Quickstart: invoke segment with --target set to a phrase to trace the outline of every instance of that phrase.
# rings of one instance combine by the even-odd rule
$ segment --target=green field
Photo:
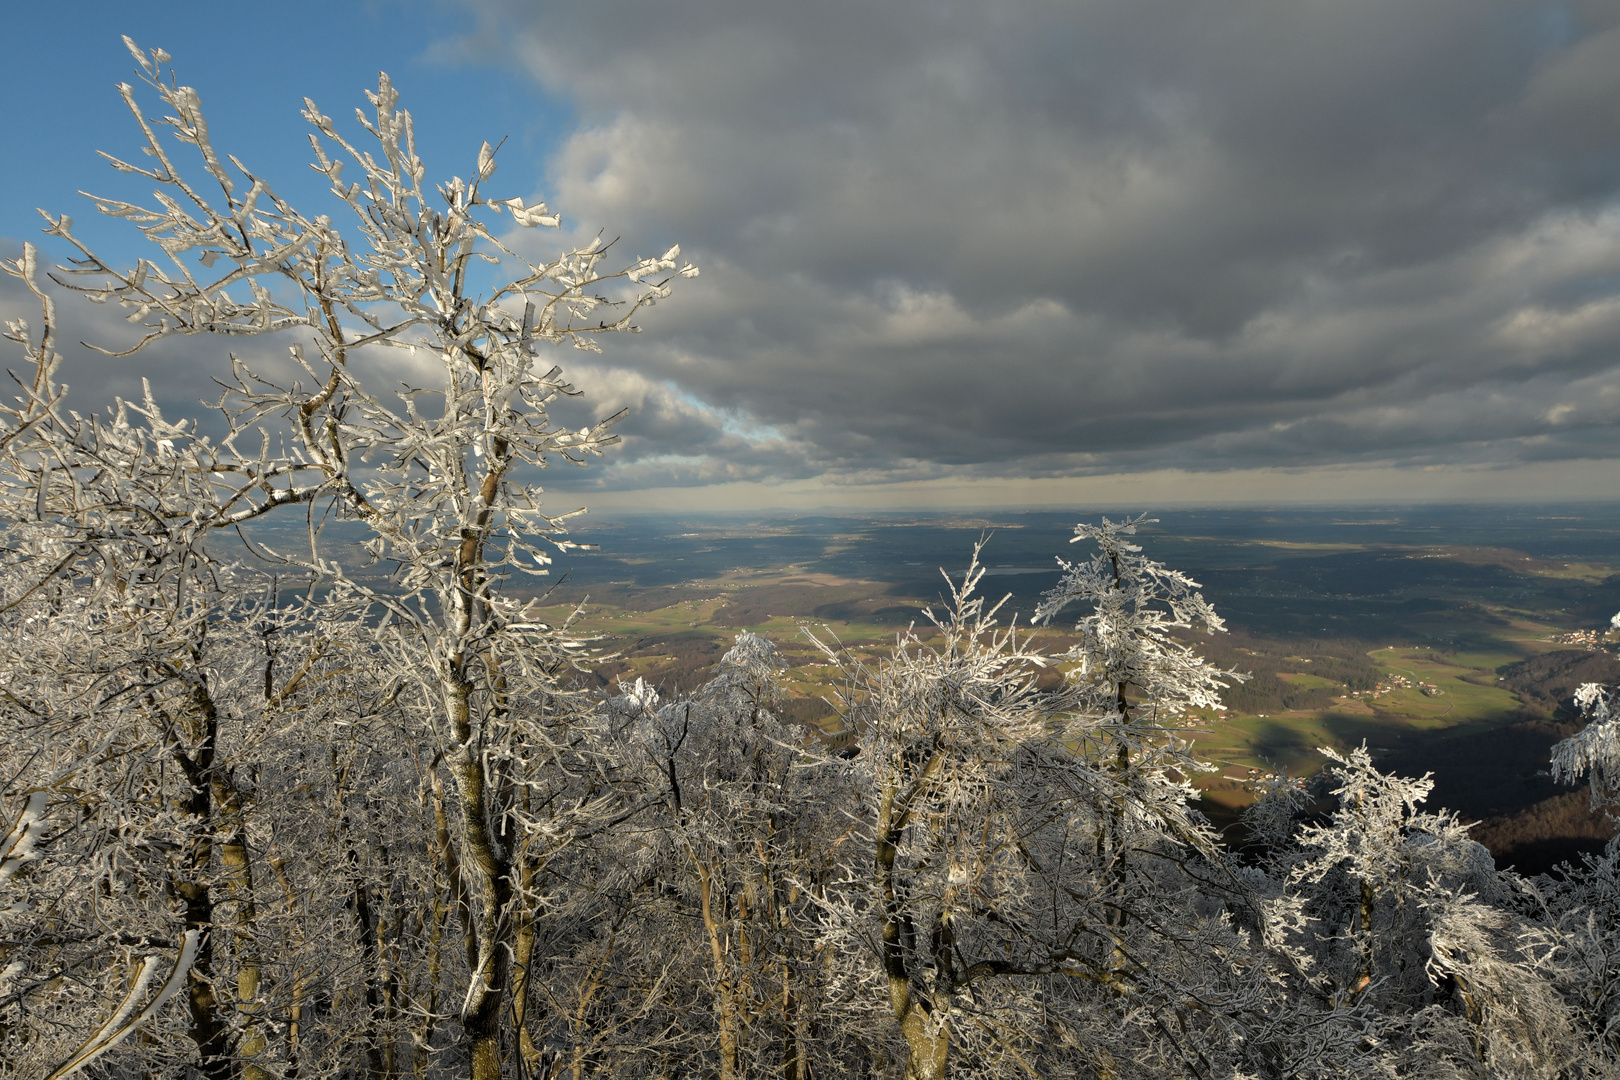
[[[648,588],[613,586],[594,589],[573,629],[596,639],[592,645],[600,659],[595,674],[604,683],[642,678],[665,694],[691,689],[706,679],[713,665],[743,629],[766,636],[776,644],[788,666],[784,683],[792,716],[833,730],[839,726],[824,698],[831,696],[833,670],[805,630],[831,644],[837,642],[866,657],[890,647],[913,614],[921,621],[920,601],[907,603],[890,594],[883,584],[841,578],[790,566],[774,573],[735,572],[715,579]],[[573,605],[552,605],[542,609],[552,621],[562,621]]]
[[[1366,743],[1376,752],[1387,752],[1394,742],[1414,734],[1489,728],[1511,722],[1521,713],[1520,697],[1500,685],[1497,669],[1555,647],[1541,639],[1506,640],[1501,651],[1441,655],[1430,649],[1397,646],[1369,649],[1366,656],[1382,673],[1432,685],[1439,693],[1429,696],[1416,687],[1391,686],[1356,698],[1343,691],[1342,685],[1315,676],[1283,675],[1289,682],[1338,691],[1333,702],[1325,708],[1258,713],[1229,712],[1220,717],[1207,719],[1205,727],[1193,736],[1201,756],[1223,767],[1221,775],[1200,780],[1208,799],[1232,809],[1248,801],[1243,785],[1234,779],[1253,769],[1309,776],[1324,763],[1317,747],[1344,749]]]

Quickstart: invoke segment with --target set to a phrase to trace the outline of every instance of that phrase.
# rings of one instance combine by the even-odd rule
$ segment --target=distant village
[[[1609,642],[1610,632],[1606,630],[1598,630],[1583,629],[1554,635],[1549,640],[1554,643],[1582,646],[1595,650],[1607,648]]]
[[[1379,697],[1398,689],[1416,689],[1426,696],[1434,697],[1443,695],[1444,691],[1434,683],[1423,681],[1415,681],[1399,674],[1390,673],[1384,682],[1378,683],[1373,689],[1364,691],[1351,691],[1348,696],[1355,699]]]

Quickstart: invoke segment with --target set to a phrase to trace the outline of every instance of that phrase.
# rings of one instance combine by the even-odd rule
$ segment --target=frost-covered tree
[[[889,656],[870,666],[824,642],[825,653],[845,672],[844,714],[858,741],[862,792],[860,848],[871,864],[851,866],[852,880],[867,886],[837,894],[830,927],[844,963],[858,970],[867,950],[876,950],[879,966],[869,979],[871,996],[885,995],[897,1032],[904,1040],[907,1077],[945,1077],[954,1044],[975,1042],[980,1030],[956,1016],[966,1002],[984,1013],[1008,975],[1025,974],[1027,941],[1015,917],[996,927],[1012,937],[1019,956],[987,944],[974,909],[982,892],[1004,898],[1009,913],[1028,890],[1015,840],[1025,827],[1020,805],[996,797],[1010,789],[1023,746],[1045,739],[1049,717],[1057,716],[1036,682],[1046,662],[1015,626],[1001,627],[977,590],[983,572],[976,553],[962,581],[950,581],[953,602],[944,615],[927,614],[936,640],[926,641],[915,628],[902,636]]]
[[[1571,784],[1584,774],[1589,776],[1593,807],[1611,803],[1620,793],[1620,719],[1617,715],[1614,691],[1596,683],[1585,683],[1576,690],[1575,702],[1587,722],[1586,727],[1574,736],[1555,745],[1552,754],[1552,772],[1555,779]],[[1620,614],[1616,614],[1611,621],[1615,628],[1620,629]]]
[[[14,327],[35,370],[0,439],[0,502],[6,509],[0,668],[4,794],[23,806],[0,883],[6,897],[0,951],[8,977],[0,1001],[1,1075],[40,1076],[137,1058],[149,1070],[191,1067],[210,1077],[321,1076],[358,1059],[388,1073],[416,1033],[412,998],[430,996],[427,954],[405,931],[402,914],[432,907],[431,874],[417,873],[429,833],[414,794],[420,781],[368,632],[355,623],[331,619],[275,575],[222,561],[208,543],[218,452],[184,423],[167,421],[154,402],[120,403],[105,420],[62,411],[52,339],[54,308],[42,297],[42,328]],[[12,269],[33,285],[31,250]]]
[[[1069,664],[1065,681],[1076,697],[1076,709],[1095,721],[1086,734],[1089,755],[1109,769],[1118,794],[1096,808],[1096,855],[1123,890],[1135,837],[1146,822],[1152,831],[1167,827],[1208,849],[1211,843],[1187,812],[1188,801],[1197,797],[1191,778],[1212,768],[1192,754],[1184,733],[1195,710],[1221,711],[1219,690],[1247,676],[1215,667],[1182,638],[1189,633],[1224,633],[1224,624],[1190,577],[1146,557],[1130,538],[1150,519],[1143,515],[1118,522],[1080,523],[1070,543],[1091,541],[1097,549],[1088,560],[1072,563],[1059,558],[1063,578],[1036,610],[1036,621],[1049,623],[1072,604],[1082,611],[1074,627],[1077,642],[1058,659]],[[1117,903],[1108,916],[1115,924],[1128,917],[1125,904]],[[1144,818],[1132,804],[1156,808]]]
[[[193,443],[163,421],[153,405],[120,408],[106,424],[61,415],[54,306],[35,281],[36,252],[30,245],[11,267],[42,300],[38,337],[23,320],[9,325],[34,369],[16,406],[7,410],[0,492],[5,501],[4,668],[6,727],[3,748],[8,794],[22,801],[3,875],[9,893],[6,960],[14,1060],[88,1063],[111,1049],[154,1010],[144,998],[166,951],[172,969],[154,1001],[179,996],[189,1004],[189,1032],[205,1068],[226,1054],[227,1029],[213,981],[219,874],[225,862],[240,870],[241,843],[220,738],[220,695],[204,673],[218,657],[243,644],[224,612],[252,619],[252,601],[231,598],[241,584],[202,551],[194,495],[208,480]],[[133,965],[144,943],[136,992],[125,997],[114,988],[125,973],[104,952],[121,944]],[[85,1026],[99,1003],[122,998],[99,1031]]]
[[[1620,939],[1620,841],[1611,841],[1601,856],[1584,860],[1551,886],[1550,902],[1559,915],[1560,944],[1571,958],[1573,999],[1581,1004],[1594,1041],[1607,1049],[1611,1060],[1620,1059]],[[1588,682],[1578,688],[1573,698],[1587,724],[1581,731],[1555,745],[1551,757],[1553,777],[1569,784],[1586,775],[1593,807],[1604,807],[1613,818],[1620,795],[1620,712],[1616,688]],[[1610,622],[1620,630],[1619,613]]]
[[[1222,709],[1219,690],[1247,676],[1214,666],[1182,638],[1186,633],[1224,633],[1224,624],[1190,577],[1143,556],[1141,547],[1130,540],[1140,526],[1154,521],[1144,515],[1114,523],[1104,516],[1100,525],[1077,524],[1071,543],[1092,541],[1098,549],[1087,561],[1057,560],[1064,576],[1035,611],[1036,622],[1049,623],[1072,604],[1083,611],[1074,628],[1078,642],[1058,659],[1070,663],[1069,684],[1077,695],[1077,707],[1099,720],[1098,734],[1107,739],[1123,774],[1134,767],[1179,768],[1189,781],[1192,773],[1204,770],[1179,736],[1191,712]]]
[[[146,589],[174,589],[165,619],[199,609],[202,627],[246,623],[223,607],[243,590],[218,576],[206,537],[293,504],[308,508],[308,543],[301,552],[254,548],[259,560],[322,583],[319,620],[366,630],[361,656],[398,728],[430,747],[428,772],[447,772],[454,793],[440,800],[439,863],[468,942],[469,967],[455,1009],[473,1076],[493,1078],[526,994],[520,963],[537,897],[524,885],[570,837],[622,812],[581,703],[567,692],[564,677],[579,646],[502,591],[509,576],[545,574],[548,546],[567,549],[562,516],[543,509],[533,471],[557,462],[580,463],[613,441],[610,419],[575,432],[556,427],[547,409],[571,389],[543,354],[560,344],[593,350],[600,334],[635,330],[634,315],[669,295],[674,277],[696,275],[675,250],[608,269],[610,246],[596,241],[539,263],[520,258],[495,231],[506,214],[520,227],[557,227],[546,207],[485,195],[496,157],[486,143],[471,176],[426,189],[412,122],[385,75],[359,120],[374,148],[365,151],[306,100],[315,160],[350,223],[294,209],[239,160],[214,150],[197,93],[162,70],[169,56],[128,44],[160,109],[149,115],[129,85],[120,89],[140,129],[151,164],[111,163],[156,184],[155,207],[98,198],[96,210],[137,226],[160,254],[120,271],[78,239],[67,216],[47,216],[47,234],[78,252],[54,277],[97,303],[117,303],[143,334],[130,353],[178,334],[283,334],[308,382],[280,383],[232,358],[219,407],[229,430],[214,441],[147,402],[120,406],[111,423],[65,415],[47,375],[35,375],[15,424],[4,433],[17,471],[5,518],[72,521],[55,565],[31,548],[27,597],[114,587],[81,562],[105,557],[76,540],[78,505],[145,518],[114,538],[140,549],[148,533],[163,537],[156,580],[137,564],[128,580]],[[325,546],[319,524],[329,514],[359,523],[368,555],[389,573],[385,587],[350,580]],[[193,788],[211,791],[222,769],[188,732],[170,740],[195,754]],[[197,1045],[204,1067],[252,1056],[210,1033]],[[212,692],[211,675],[182,669],[168,676],[189,693]],[[473,268],[484,263],[516,274],[479,295]],[[136,493],[109,511],[94,486],[129,483]],[[175,158],[175,142],[197,153],[202,179],[190,179]],[[193,969],[219,946],[219,930],[201,929]],[[224,856],[217,844],[186,856],[213,874]],[[52,842],[14,824],[30,858]],[[34,284],[32,247],[10,271]],[[34,345],[47,371],[50,319]],[[199,698],[180,726],[211,708]],[[54,424],[56,444],[30,443]],[[125,456],[98,473],[97,455]],[[211,594],[187,589],[198,578],[211,580]]]
[[[761,636],[743,631],[699,690],[666,702],[639,680],[607,704],[627,762],[641,764],[644,788],[657,794],[659,805],[616,839],[626,854],[616,861],[645,885],[656,883],[658,899],[642,925],[624,937],[659,938],[674,949],[666,968],[678,1002],[702,999],[704,1009],[664,1010],[666,1030],[680,1033],[686,1054],[675,1071],[701,1069],[727,1079],[764,1074],[796,1078],[845,1073],[860,1066],[862,1032],[836,1020],[843,978],[819,944],[821,902],[837,874],[841,840],[848,835],[855,793],[847,763],[824,752],[819,734],[785,724],[775,714],[781,702],[782,659],[773,645]]]
[[[1332,810],[1325,820],[1301,823],[1290,842],[1271,850],[1265,934],[1288,962],[1290,1026],[1330,1028],[1341,1068],[1430,1077],[1516,1076],[1549,1077],[1610,1075],[1615,1060],[1589,1028],[1565,937],[1541,894],[1513,873],[1501,872],[1453,814],[1420,810],[1433,784],[1426,778],[1410,779],[1381,774],[1364,746],[1345,754],[1324,749]],[[1289,1063],[1278,1075],[1299,1075],[1298,1063]],[[1275,815],[1262,807],[1256,819]]]
[[[1217,973],[1245,948],[1206,888],[1219,845],[1189,803],[1192,760],[1170,729],[1179,706],[1211,702],[1216,675],[1168,637],[1155,586],[1167,574],[1155,564],[1122,558],[1116,526],[1081,533],[1103,539],[1104,589],[1066,583],[1067,596],[1089,602],[1080,645],[1061,657],[1050,657],[976,592],[984,574],[976,555],[962,579],[952,580],[949,607],[903,635],[890,655],[871,664],[829,648],[844,669],[846,718],[858,738],[862,798],[847,887],[833,893],[827,939],[851,972],[865,972],[869,1001],[883,1000],[903,1048],[906,1077],[982,1076],[1201,1075],[1221,1037],[1208,1021],[1223,1008],[1239,1014],[1252,988]],[[1143,658],[1165,648],[1184,665],[1180,676]],[[1134,681],[1155,694],[1138,714],[1126,689]],[[1052,672],[1063,660],[1073,664],[1068,678]]]

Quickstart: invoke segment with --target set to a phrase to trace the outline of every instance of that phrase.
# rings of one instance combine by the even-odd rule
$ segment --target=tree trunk
[[[793,995],[790,962],[784,957],[780,963],[782,994],[782,1015],[783,1037],[782,1072],[783,1080],[802,1080],[805,1072],[804,1063],[805,1048],[802,1042],[796,997]]]
[[[936,1025],[930,1012],[916,1001],[911,1001],[905,1013],[899,1016],[901,1030],[906,1039],[908,1051],[905,1080],[944,1080],[947,1074],[950,1035],[948,1019],[940,1019]]]
[[[431,1046],[440,1005],[440,992],[443,968],[443,939],[452,903],[462,914],[466,930],[465,897],[451,847],[437,757],[429,766],[429,789],[435,831],[425,847],[436,856],[431,909],[425,916],[428,921],[427,948],[427,1002],[414,1042],[412,1068],[414,1080],[423,1080],[427,1073]]]
[[[515,912],[515,962],[512,983],[512,1006],[513,1024],[517,1034],[519,1052],[526,1067],[533,1073],[539,1068],[541,1053],[531,1039],[526,1022],[531,976],[531,966],[536,938],[532,911],[528,906],[527,898],[531,893],[538,868],[535,860],[519,856],[519,878],[521,889]]]
[[[228,1024],[222,1019],[213,981],[213,928],[215,917],[213,898],[207,879],[212,867],[216,822],[212,794],[219,721],[214,705],[204,686],[194,683],[181,719],[194,749],[189,752],[180,745],[172,745],[171,752],[186,779],[189,792],[176,806],[196,829],[187,857],[172,879],[174,892],[184,905],[183,929],[199,931],[199,947],[188,975],[186,993],[191,1020],[188,1033],[197,1049],[200,1073],[208,1080],[232,1080]],[[163,705],[153,701],[154,710],[162,713]]]
[[[291,974],[291,988],[288,1012],[287,1035],[287,1064],[283,1072],[283,1080],[298,1080],[300,1069],[301,1038],[304,1015],[304,999],[311,977],[302,970],[294,969]],[[298,901],[297,894],[287,874],[285,861],[272,854],[268,861],[284,894],[287,913],[295,944],[302,947],[304,942],[297,917]]]
[[[471,721],[471,686],[452,679],[446,687],[446,707],[457,743],[445,759],[458,788],[462,813],[463,871],[470,877],[469,890],[477,900],[473,914],[478,953],[460,1018],[471,1053],[471,1080],[501,1080],[500,1036],[501,1014],[508,988],[512,958],[507,935],[512,889],[510,855],[490,829],[486,777],[482,757],[475,743]]]
[[[237,994],[236,1011],[241,1019],[237,1055],[242,1061],[242,1080],[269,1080],[269,1075],[257,1061],[265,1052],[267,1041],[259,1022],[261,969],[251,928],[256,918],[252,866],[243,822],[240,792],[216,770],[213,780],[216,802],[230,831],[220,850],[222,863],[228,874],[235,908],[233,945],[237,969]]]
[[[905,1080],[942,1080],[946,1075],[949,1040],[948,1025],[943,1018],[934,1026],[930,1009],[912,995],[907,961],[916,935],[909,912],[904,909],[895,880],[895,865],[900,839],[908,824],[913,804],[926,785],[943,765],[943,755],[936,749],[905,793],[900,792],[898,783],[885,784],[878,813],[878,837],[875,864],[885,914],[882,929],[883,959],[891,1007],[909,1048]]]
[[[358,1036],[366,1058],[367,1072],[371,1080],[389,1080],[390,1070],[384,1060],[378,1029],[382,1008],[378,984],[380,961],[378,946],[380,939],[377,917],[372,908],[370,890],[360,854],[356,847],[347,806],[346,788],[349,766],[338,766],[337,750],[333,748],[332,759],[338,814],[335,840],[342,843],[351,891],[348,905],[354,917],[354,933],[361,959],[361,990],[365,1019]]]
[[[694,858],[698,871],[700,887],[701,913],[711,948],[711,958],[715,968],[715,994],[719,1026],[720,1074],[721,1080],[736,1080],[738,1060],[738,1039],[736,1008],[731,982],[728,976],[729,966],[718,920],[714,917],[712,904],[713,882],[712,871],[698,859]]]

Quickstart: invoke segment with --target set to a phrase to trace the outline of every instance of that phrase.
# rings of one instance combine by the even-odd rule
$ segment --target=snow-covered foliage
[[[1224,631],[1224,624],[1190,577],[1143,556],[1140,546],[1128,540],[1149,519],[1144,515],[1115,523],[1104,517],[1100,525],[1078,524],[1071,542],[1094,541],[1098,550],[1085,562],[1072,563],[1059,558],[1063,579],[1037,609],[1036,620],[1047,624],[1073,603],[1084,609],[1075,629],[1081,640],[1063,657],[1079,664],[1073,674],[1086,710],[1115,724],[1156,726],[1162,730],[1174,729],[1189,710],[1222,708],[1218,692],[1241,674],[1216,668],[1176,635],[1188,630],[1208,634]]]
[[[1077,662],[1068,678],[1052,678],[1057,661],[977,593],[984,573],[976,554],[962,578],[951,580],[951,606],[902,636],[889,656],[873,665],[828,647],[846,675],[845,717],[859,740],[856,840],[866,854],[850,863],[845,885],[828,896],[825,938],[846,969],[870,971],[869,1008],[886,993],[892,1036],[900,1036],[906,1076],[1111,1075],[1126,1067],[1179,1073],[1203,1055],[1209,1014],[1191,1007],[1183,983],[1191,978],[1233,1007],[1257,988],[1232,981],[1217,991],[1206,977],[1247,949],[1216,901],[1199,898],[1198,873],[1218,844],[1191,807],[1180,741],[1159,725],[1133,725],[1117,706],[1118,684],[1098,698],[1095,672],[1144,672],[1132,648],[1154,649],[1162,639],[1137,631],[1139,607],[1113,605],[1114,583],[1086,597],[1100,609],[1088,625],[1108,625],[1061,658]],[[1121,567],[1118,590],[1144,598],[1148,563],[1126,562]],[[1153,684],[1166,700],[1180,693],[1161,679]]]
[[[639,1049],[621,1055],[626,1064],[640,1060],[652,1075],[697,1069],[726,1078],[781,1073],[798,1076],[841,1074],[859,1056],[860,1033],[832,1019],[847,1004],[847,980],[819,947],[820,908],[835,874],[855,795],[849,764],[822,751],[819,740],[777,718],[783,664],[774,644],[745,630],[718,663],[709,682],[695,692],[664,702],[639,679],[606,703],[626,768],[639,770],[640,784],[657,802],[619,837],[615,860],[648,903],[641,924],[618,931],[618,948],[658,957],[674,1004],[647,1005]]]
[[[1552,755],[1552,772],[1555,779],[1571,784],[1584,775],[1588,775],[1593,806],[1607,805],[1620,791],[1620,719],[1616,715],[1614,691],[1594,682],[1579,686],[1574,696],[1575,703],[1589,723],[1574,736],[1555,745]]]

